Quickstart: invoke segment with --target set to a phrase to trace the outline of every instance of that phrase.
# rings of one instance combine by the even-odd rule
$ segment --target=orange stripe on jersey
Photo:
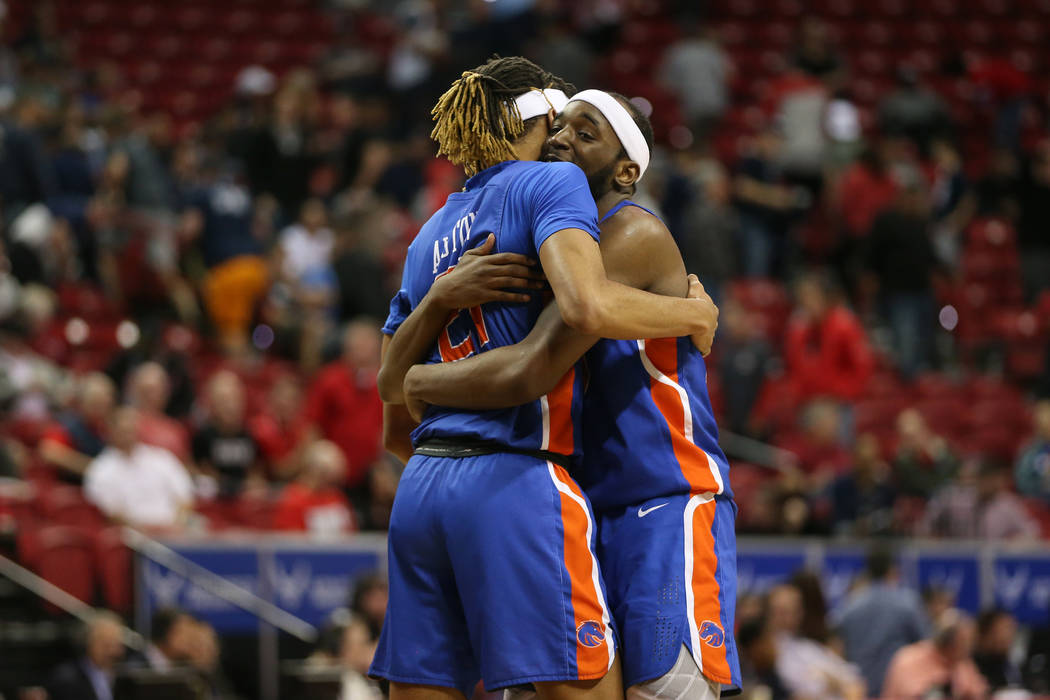
[[[654,369],[676,385],[671,385],[662,381],[648,367],[651,377],[651,391],[653,402],[667,422],[671,437],[673,451],[692,493],[721,492],[722,486],[716,478],[707,454],[691,440],[691,426],[687,427],[686,404],[688,397],[683,395],[684,390],[677,386],[678,368],[677,338],[666,338],[639,341],[639,350],[643,355],[643,364],[647,359]],[[691,423],[691,415],[687,420]]]
[[[593,526],[581,490],[564,468],[549,462],[548,467],[559,492],[564,534],[564,563],[570,578],[574,631],[576,635],[576,659],[578,678],[582,680],[602,677],[609,669],[613,655],[611,647],[611,635],[607,625],[608,617],[603,595],[597,580],[597,564],[590,546],[590,536]]]
[[[694,641],[694,654],[699,654],[702,664],[701,668],[704,676],[714,681],[727,684],[732,682],[725,646],[726,631],[722,627],[721,617],[720,588],[717,578],[717,560],[714,537],[712,530],[717,504],[713,497],[695,507],[692,517],[692,523],[687,523],[687,527],[691,526],[693,535],[691,584],[693,595],[692,623],[697,631]]]
[[[572,411],[574,392],[575,368],[571,368],[562,378],[555,387],[545,398],[548,409],[549,434],[542,449],[560,454],[569,455],[574,454],[574,427]]]

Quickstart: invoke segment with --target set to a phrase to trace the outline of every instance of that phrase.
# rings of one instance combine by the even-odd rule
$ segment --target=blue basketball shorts
[[[457,688],[469,697],[480,678],[489,690],[536,681],[586,680],[605,676],[615,656],[615,635],[595,552],[597,530],[590,503],[564,468],[526,455],[500,454],[460,458],[413,456],[407,464],[395,498],[388,537],[389,599],[387,614],[370,674],[396,682]]]
[[[739,660],[733,636],[736,592],[735,502],[708,494],[692,495],[687,493],[658,498],[600,514],[599,558],[607,586],[609,602],[620,635],[625,687],[662,677],[675,665],[683,644],[688,648],[704,677],[728,688],[740,688]]]

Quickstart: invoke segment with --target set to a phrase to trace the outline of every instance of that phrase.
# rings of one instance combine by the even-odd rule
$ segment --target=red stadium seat
[[[62,525],[49,525],[19,537],[19,547],[23,562],[44,579],[84,602],[93,603],[95,586],[95,558],[93,537],[79,528]]]
[[[102,514],[94,505],[87,501],[79,487],[59,485],[52,488],[42,496],[42,503],[43,513],[48,522],[56,524],[77,527],[89,531],[95,531],[101,529],[105,523],[105,518]]]
[[[107,607],[122,614],[130,612],[133,604],[132,552],[123,543],[121,527],[111,527],[99,531],[95,538],[95,562],[103,599]]]
[[[924,398],[936,399],[951,398],[957,395],[961,389],[960,385],[947,376],[937,373],[925,373],[918,376],[915,382],[916,387],[919,397]]]
[[[29,484],[18,484],[14,486],[0,488],[0,531],[11,530],[18,531],[31,528],[39,521],[40,514],[36,488]]]
[[[873,16],[877,16],[885,18],[898,18],[907,15],[911,9],[911,3],[906,0],[876,0],[867,5],[866,10]]]

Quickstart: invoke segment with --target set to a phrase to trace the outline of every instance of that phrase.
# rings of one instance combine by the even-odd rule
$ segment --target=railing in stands
[[[14,583],[40,598],[54,605],[84,623],[89,624],[95,616],[94,608],[4,556],[0,555],[0,574]],[[125,626],[123,629],[123,643],[128,647],[137,651],[144,651],[147,644],[140,634]]]
[[[176,573],[218,597],[254,615],[263,621],[307,643],[315,642],[319,633],[314,626],[256,595],[250,591],[189,560],[163,544],[132,528],[124,528],[124,542],[130,549]]]
[[[250,591],[189,560],[163,544],[132,528],[123,528],[124,543],[140,556],[145,557],[179,575],[212,594],[250,613],[260,620],[259,651],[259,686],[262,700],[277,700],[279,681],[279,656],[276,630],[280,630],[310,644],[317,640],[318,632],[314,626],[254,594]]]
[[[724,430],[719,430],[719,442],[727,457],[736,458],[763,467],[778,471],[783,470],[785,465],[797,462],[797,457],[794,453],[743,435]]]

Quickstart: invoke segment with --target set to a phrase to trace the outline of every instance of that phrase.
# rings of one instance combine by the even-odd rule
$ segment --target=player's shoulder
[[[587,182],[586,177],[583,172],[576,164],[567,162],[517,161],[508,173],[518,185],[551,188],[580,185],[586,186]]]
[[[601,232],[602,240],[611,239],[622,239],[637,244],[655,244],[673,242],[673,238],[668,228],[659,217],[638,206],[624,206],[601,225]]]

